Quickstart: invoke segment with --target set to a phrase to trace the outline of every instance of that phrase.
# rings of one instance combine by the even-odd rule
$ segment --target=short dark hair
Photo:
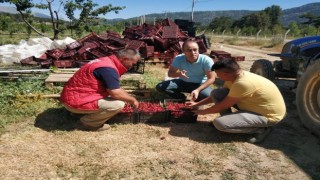
[[[191,43],[197,43],[198,44],[195,38],[189,38],[185,40],[182,45],[182,49],[183,51],[187,43],[193,42]]]
[[[211,69],[212,71],[219,70],[223,70],[223,71],[231,73],[236,72],[240,70],[240,66],[239,65],[235,60],[227,59],[223,59],[221,60],[217,60],[219,61],[215,62]]]

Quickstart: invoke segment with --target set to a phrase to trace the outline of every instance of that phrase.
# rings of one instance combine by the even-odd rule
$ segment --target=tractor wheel
[[[302,75],[299,81],[296,94],[296,102],[299,115],[302,122],[306,127],[316,134],[320,136],[320,59],[319,59],[314,62],[308,66],[304,73]]]
[[[259,59],[261,60],[256,60],[252,65],[249,71],[259,75],[271,80],[274,80],[275,78],[275,74],[273,68],[273,66],[271,62],[265,59]]]

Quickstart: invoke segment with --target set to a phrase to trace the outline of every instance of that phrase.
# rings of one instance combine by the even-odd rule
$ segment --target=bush
[[[41,95],[47,93],[53,93],[44,86],[43,80],[36,80],[18,79],[14,81],[0,81],[1,90],[0,97],[0,105],[1,113],[0,118],[1,116],[0,123],[0,133],[4,129],[6,125],[12,123],[16,122],[20,122],[24,120],[28,117],[34,116],[43,111],[49,107],[55,106],[59,106],[58,101],[53,99],[49,99],[41,98]]]

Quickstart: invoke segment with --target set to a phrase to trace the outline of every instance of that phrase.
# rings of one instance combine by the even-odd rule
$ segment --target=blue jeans
[[[190,93],[201,85],[200,83],[196,83],[186,82],[180,79],[173,79],[171,80],[164,81],[156,85],[157,92],[158,91],[164,93],[170,96],[171,98],[176,99],[186,99],[186,96],[182,93]],[[211,87],[207,87],[201,91],[200,92],[197,100],[195,101],[199,101],[207,97],[209,97],[212,90],[212,88]]]

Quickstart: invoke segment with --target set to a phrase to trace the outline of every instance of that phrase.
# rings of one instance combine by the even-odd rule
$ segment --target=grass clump
[[[36,80],[18,79],[14,81],[0,81],[0,85],[2,89],[0,95],[0,108],[2,113],[0,123],[0,132],[3,132],[5,126],[11,123],[20,122],[29,117],[34,116],[39,113],[48,108],[58,106],[57,100],[51,99],[46,99],[41,97],[42,93],[43,94],[53,93],[45,87],[42,80]]]

